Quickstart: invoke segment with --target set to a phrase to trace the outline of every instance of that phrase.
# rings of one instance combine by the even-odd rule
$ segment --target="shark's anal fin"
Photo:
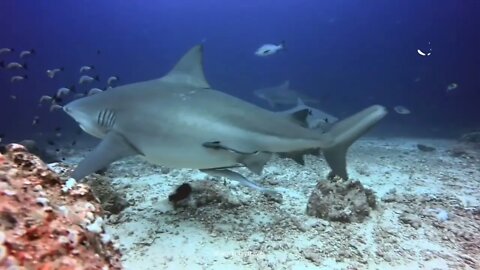
[[[97,146],[92,152],[88,153],[86,157],[81,161],[72,174],[71,177],[77,180],[80,180],[89,175],[99,170],[104,168],[114,161],[121,159],[128,156],[139,154],[137,150],[122,136],[115,132],[109,132]]]
[[[253,172],[257,174],[261,174],[263,168],[268,161],[271,157],[271,153],[255,151],[251,152],[242,151],[237,149],[232,148],[222,144],[220,141],[213,141],[211,142],[206,142],[202,144],[204,147],[219,150],[229,151],[230,152],[238,155],[238,162],[242,164],[246,167]]]
[[[263,187],[256,183],[247,179],[247,178],[240,174],[236,172],[226,169],[221,168],[223,169],[202,169],[201,171],[215,177],[224,177],[238,182],[243,185],[258,191],[265,194],[274,195],[278,195],[278,192],[272,189],[270,189]]]

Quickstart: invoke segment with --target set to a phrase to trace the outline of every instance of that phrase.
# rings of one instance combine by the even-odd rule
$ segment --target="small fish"
[[[80,68],[80,73],[86,72],[91,70],[96,68],[92,65],[89,66],[87,65],[83,66]]]
[[[21,64],[17,62],[11,62],[6,65],[7,70],[8,69],[23,69],[27,70],[28,68],[27,64],[26,63],[22,64]],[[3,65],[5,68],[4,62]]]
[[[34,116],[32,123],[32,126],[34,126],[38,124],[40,119],[40,117],[38,116]]]
[[[70,94],[72,90],[68,88],[64,87],[63,87],[59,89],[58,89],[55,96],[57,98],[61,98],[62,96]]]
[[[276,53],[281,50],[284,50],[285,48],[284,42],[281,43],[277,45],[273,44],[265,44],[260,47],[256,50],[255,55],[260,56],[267,56],[272,55]]]
[[[58,132],[54,135],[56,135],[56,137],[61,137],[62,135],[62,133]]]
[[[74,98],[80,98],[85,96],[85,94],[83,93],[76,93],[74,96]]]
[[[73,140],[71,144],[73,146],[77,145],[76,144],[76,140]]]
[[[55,145],[55,142],[52,140],[47,140],[47,144],[53,146]]]
[[[64,68],[62,67],[59,68],[51,69],[46,70],[46,73],[49,78],[54,78],[58,72],[64,71]]]
[[[394,107],[395,112],[397,112],[398,114],[407,115],[405,114],[410,114],[411,112],[410,110],[403,106],[399,105]]]
[[[0,55],[2,54],[14,52],[16,50],[12,48],[0,48]]]
[[[27,75],[23,75],[23,76],[18,75],[16,76],[11,77],[10,82],[13,83],[19,81],[21,81],[29,78],[28,77]]]
[[[92,81],[98,81],[100,80],[98,75],[94,77],[88,76],[89,75],[84,75],[82,76],[81,76],[78,83],[81,84],[94,82]]]
[[[89,90],[87,95],[89,96],[99,93],[103,92],[104,91],[98,88],[93,88]]]
[[[50,112],[52,112],[56,110],[61,110],[63,107],[60,105],[56,104],[52,104],[50,107]]]
[[[447,86],[446,91],[449,92],[455,90],[457,88],[458,88],[459,85],[456,83],[452,83]]]
[[[119,80],[119,77],[117,76],[112,76],[108,78],[107,83],[109,86],[113,84],[115,82]]]
[[[101,50],[99,49],[97,49],[96,54],[99,55],[101,54]]]
[[[10,97],[12,100],[16,100],[17,98],[17,96],[15,95],[10,95]]]
[[[32,55],[33,55],[37,52],[33,49],[29,50],[25,50],[21,52],[20,53],[20,58],[22,58]]]
[[[422,50],[418,49],[417,48],[417,53],[422,56],[430,56],[431,54],[431,52],[423,52]]]
[[[54,99],[50,96],[46,95],[42,95],[39,101],[40,104],[44,102],[45,101],[49,102],[53,100]]]
[[[57,127],[54,129],[56,133],[57,132],[58,132],[62,130],[62,128],[61,127]]]

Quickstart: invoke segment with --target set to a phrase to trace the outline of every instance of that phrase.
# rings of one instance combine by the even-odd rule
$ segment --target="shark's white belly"
[[[203,169],[234,166],[238,164],[237,160],[238,155],[225,150],[212,149],[206,148],[198,144],[162,144],[164,143],[153,146],[146,146],[139,149],[144,155],[147,160],[155,164],[161,165],[172,168],[182,168]]]

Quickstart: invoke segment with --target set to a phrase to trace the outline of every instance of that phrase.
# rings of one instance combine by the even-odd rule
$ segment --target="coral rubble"
[[[371,190],[363,187],[363,186],[359,181],[345,180],[336,178],[331,180],[323,180],[319,181],[315,189],[310,196],[307,206],[307,214],[331,221],[348,222],[362,222],[376,206],[376,201],[375,196]]]
[[[37,157],[29,153],[24,146],[17,144],[11,144],[6,147],[5,155],[0,154],[0,269],[86,269],[122,269],[120,261],[120,254],[102,228],[102,220],[103,211],[87,185],[83,184],[73,184],[66,190],[64,182]]]

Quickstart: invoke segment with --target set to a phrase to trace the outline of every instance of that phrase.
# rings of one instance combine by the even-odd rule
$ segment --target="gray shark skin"
[[[233,176],[237,180],[242,182],[241,176],[227,169],[243,165],[259,175],[267,161],[276,153],[292,153],[298,158],[312,149],[321,149],[332,170],[331,174],[347,179],[345,155],[349,146],[382,118],[387,114],[384,107],[377,105],[372,106],[334,125],[329,132],[322,134],[301,126],[289,118],[261,108],[242,100],[211,88],[205,79],[202,62],[203,56],[203,45],[198,45],[189,50],[166,76],[157,79],[120,86],[114,89],[76,100],[64,106],[64,111],[72,117],[84,131],[102,140],[97,147],[82,160],[71,175],[74,179],[79,180],[117,160],[131,155],[142,155],[150,162],[172,168],[186,168],[199,169],[215,175]]]
[[[321,131],[326,131],[334,123],[338,121],[338,118],[325,112],[307,105],[299,98],[298,98],[296,106],[287,110],[276,112],[279,114],[285,115],[289,115],[301,125],[308,128],[313,129],[317,129]]]
[[[271,108],[275,107],[279,105],[296,105],[299,98],[300,100],[309,104],[317,104],[320,102],[316,99],[308,96],[294,90],[290,89],[290,82],[287,80],[281,84],[273,87],[263,88],[252,91],[256,97],[263,99],[268,103]]]

